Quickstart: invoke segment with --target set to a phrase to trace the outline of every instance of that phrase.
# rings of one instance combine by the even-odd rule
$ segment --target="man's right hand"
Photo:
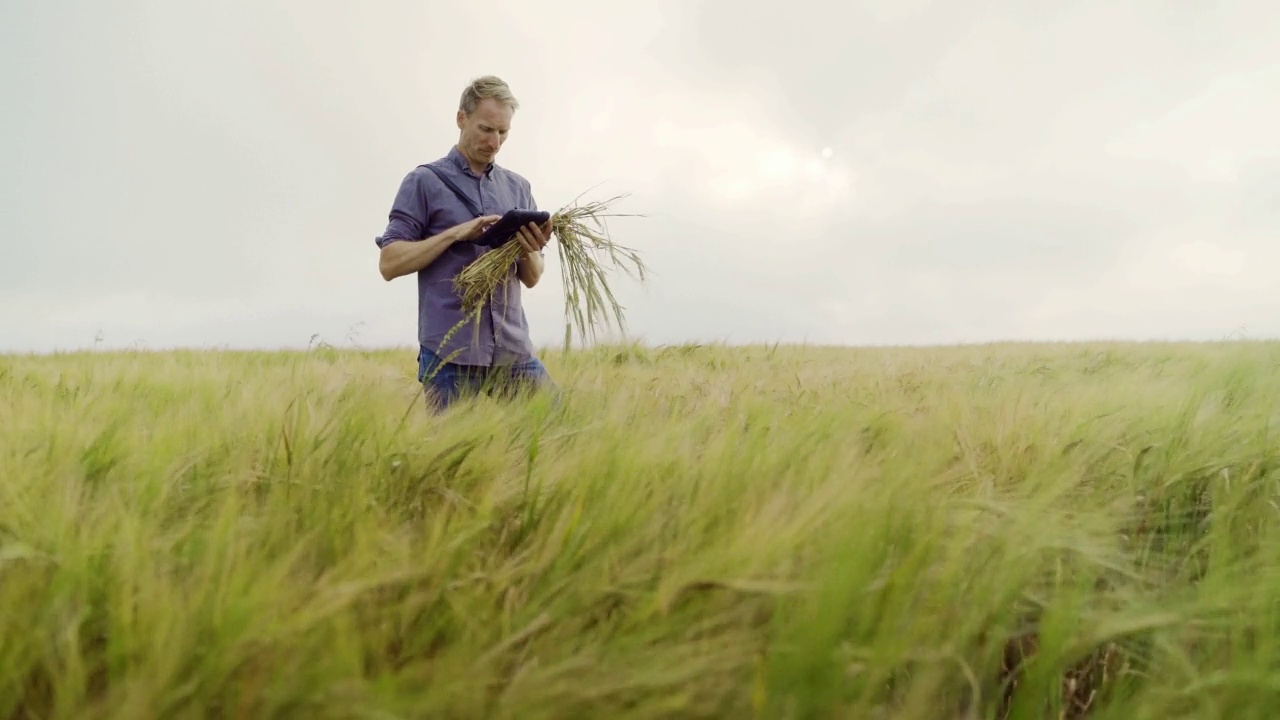
[[[455,235],[455,241],[469,242],[477,238],[494,223],[502,218],[498,215],[488,215],[479,217],[458,225],[453,228]]]

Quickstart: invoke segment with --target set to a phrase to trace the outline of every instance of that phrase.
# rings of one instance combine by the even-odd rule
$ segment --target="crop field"
[[[564,393],[560,406],[541,396],[510,406],[485,399],[435,418],[421,404],[413,351],[102,352],[0,357],[0,719],[213,718],[832,718],[972,720],[978,718],[1277,718],[1280,701],[1280,343],[1226,342],[1211,344],[1022,344],[924,348],[620,346],[542,356]]]

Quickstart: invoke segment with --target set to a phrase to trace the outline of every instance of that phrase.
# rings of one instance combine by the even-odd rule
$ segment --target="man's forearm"
[[[521,281],[526,287],[531,288],[537,284],[543,272],[545,264],[545,260],[541,253],[528,253],[526,252],[521,254],[517,264],[518,275]]]
[[[418,272],[429,265],[456,241],[456,232],[452,228],[434,236],[418,241],[398,241],[388,244],[380,250],[379,269],[384,280],[389,281],[398,277]]]

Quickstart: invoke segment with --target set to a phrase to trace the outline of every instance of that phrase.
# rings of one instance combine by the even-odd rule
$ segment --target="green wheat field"
[[[364,351],[323,348],[294,352],[91,352],[0,359],[0,718],[870,718],[1278,718],[1280,713],[1280,343],[1225,342],[1209,344],[1062,344],[863,349],[809,347],[621,346],[543,355],[565,394],[560,407],[541,397],[510,406],[484,400],[437,418],[423,411],[413,350]]]

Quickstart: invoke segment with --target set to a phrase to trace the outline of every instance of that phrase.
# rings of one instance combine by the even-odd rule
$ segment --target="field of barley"
[[[1206,344],[1065,344],[863,349],[807,347],[615,347],[543,355],[565,394],[558,408],[542,397],[509,406],[484,400],[434,418],[421,405],[413,351],[102,352],[0,357],[0,718],[756,718],[1151,718],[1275,718],[1280,711],[1280,342]]]

